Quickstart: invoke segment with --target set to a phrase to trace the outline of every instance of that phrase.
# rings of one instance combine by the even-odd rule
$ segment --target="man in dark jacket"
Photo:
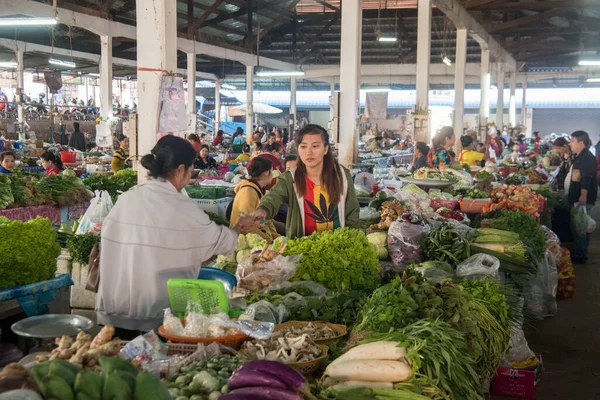
[[[86,149],[86,141],[85,134],[80,131],[80,124],[76,122],[73,125],[74,130],[71,134],[69,138],[68,146],[76,149],[85,153]]]
[[[570,172],[565,182],[565,191],[568,193],[567,198],[569,206],[585,206],[588,214],[594,205],[597,198],[597,163],[596,159],[589,149],[592,144],[588,134],[583,131],[577,131],[572,134],[570,145],[572,152],[575,156]],[[587,261],[587,251],[589,244],[591,235],[587,234],[583,236],[574,236],[574,250],[572,254],[572,260],[576,263],[582,263]]]

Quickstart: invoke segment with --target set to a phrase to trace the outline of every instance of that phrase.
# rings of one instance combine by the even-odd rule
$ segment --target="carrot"
[[[412,373],[411,367],[405,361],[377,360],[353,360],[328,365],[324,375],[325,376],[337,381],[356,381],[381,382],[402,382],[410,378]]]

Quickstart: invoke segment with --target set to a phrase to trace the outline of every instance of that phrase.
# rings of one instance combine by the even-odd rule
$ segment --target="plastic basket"
[[[468,200],[464,200],[459,203],[461,211],[465,213],[481,213],[483,212],[483,208],[490,204],[491,203],[472,201]]]
[[[457,209],[459,205],[459,201],[457,200],[432,199],[430,203],[432,208],[436,210],[443,207],[453,210]]]
[[[242,153],[243,149],[243,144],[232,144],[231,148],[233,153]]]
[[[227,197],[227,188],[220,186],[189,186],[185,188],[189,197],[193,199],[219,199]]]
[[[230,173],[231,172],[232,172],[240,166],[240,164],[229,164]]]
[[[215,308],[219,307],[221,311],[228,313],[229,309],[227,294],[222,281],[210,280],[182,279],[169,279],[167,282],[168,293],[172,311],[178,315],[184,315],[189,300],[197,301],[201,304],[205,314],[211,314]]]
[[[312,322],[313,326],[317,328],[325,327],[325,326],[329,327],[336,333],[335,337],[327,339],[312,339],[315,343],[324,345],[328,345],[336,343],[343,337],[347,334],[347,326],[340,324],[335,324],[324,322]],[[308,326],[310,322],[302,321],[289,321],[284,323],[279,324],[275,327],[274,332],[277,332],[285,329],[292,328],[302,328]]]
[[[225,175],[225,174],[220,171],[219,170],[219,175],[213,176],[206,176],[202,175],[199,177],[203,180],[223,180]]]
[[[186,344],[190,346],[196,347],[198,343],[207,345],[215,342],[227,347],[229,347],[235,350],[239,350],[245,341],[250,337],[242,333],[236,335],[208,338],[197,338],[172,335],[167,333],[162,325],[158,328],[158,334],[162,337],[174,343]]]
[[[60,152],[61,161],[64,163],[75,163],[76,161],[76,152]]]

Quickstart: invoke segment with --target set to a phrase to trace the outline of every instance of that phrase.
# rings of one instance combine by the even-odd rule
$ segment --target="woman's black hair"
[[[298,157],[296,154],[288,154],[285,159],[285,163],[295,161],[297,161]]]
[[[423,156],[427,156],[430,150],[429,146],[424,142],[418,142],[415,144],[415,148],[418,149]]]
[[[444,145],[446,139],[455,136],[454,131],[452,127],[448,126],[445,126],[441,128],[441,129],[434,137],[432,140],[432,144],[434,148],[434,149],[438,149],[439,147]]]
[[[249,153],[250,151],[250,145],[246,143],[245,142],[242,146],[242,153]]]
[[[200,139],[197,134],[192,133],[187,136],[187,140],[190,140],[194,142],[200,142]]]
[[[258,156],[253,159],[248,168],[248,175],[251,180],[260,177],[264,172],[272,170],[273,166],[272,161],[267,158],[262,156]]]
[[[16,156],[14,152],[10,151],[7,151],[0,153],[0,162],[3,162],[6,157],[11,156],[16,160]]]
[[[563,147],[569,145],[569,143],[566,138],[562,137],[557,137],[559,138],[555,139],[553,143],[552,143],[554,147]]]
[[[210,153],[210,148],[207,144],[203,144],[200,146],[200,150],[205,149],[207,149]]]
[[[474,142],[474,140],[471,136],[467,135],[463,135],[465,136],[461,136],[460,141],[461,141],[461,145],[463,148],[467,148],[469,146]]]
[[[270,152],[277,151],[278,153],[282,153],[282,149],[280,144],[276,142],[273,143],[267,146],[267,152],[272,153]]]
[[[591,140],[588,133],[584,131],[580,130],[581,131],[576,131],[572,133],[572,137],[577,139],[578,142],[583,142],[586,148],[589,148],[592,144]]]
[[[124,134],[120,134],[117,136],[117,140],[120,142],[125,141],[123,140],[127,139],[127,136],[123,135]]]
[[[58,169],[63,170],[64,168],[61,158],[54,153],[50,151],[46,151],[39,157],[42,159],[49,162],[52,162]]]
[[[192,145],[186,140],[176,136],[168,135],[160,139],[150,153],[142,157],[141,162],[142,166],[148,170],[151,177],[156,178],[167,178],[171,176],[180,165],[184,165],[186,169],[190,168],[193,164],[196,157],[196,152]]]
[[[223,136],[224,132],[223,130],[220,130],[217,132],[217,136]]]

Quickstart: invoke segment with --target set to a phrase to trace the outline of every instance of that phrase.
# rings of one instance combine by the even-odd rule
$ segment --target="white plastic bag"
[[[472,280],[477,280],[487,278],[499,279],[499,274],[500,262],[498,258],[487,254],[475,254],[459,264],[456,271],[456,277],[465,278]]]
[[[594,232],[596,228],[597,224],[595,220],[588,215],[587,218],[588,223],[587,226],[587,233],[590,234]]]
[[[113,206],[113,203],[110,194],[106,191],[95,191],[95,197],[91,200],[90,205],[83,216],[75,234],[95,233],[100,234],[103,221],[110,212]]]
[[[260,262],[255,262],[254,257],[249,258],[238,265],[236,272],[238,287],[250,290],[266,291],[272,287],[276,287],[289,280],[293,277],[296,271],[298,263],[302,256],[301,255],[286,257],[280,255],[270,261]]]

